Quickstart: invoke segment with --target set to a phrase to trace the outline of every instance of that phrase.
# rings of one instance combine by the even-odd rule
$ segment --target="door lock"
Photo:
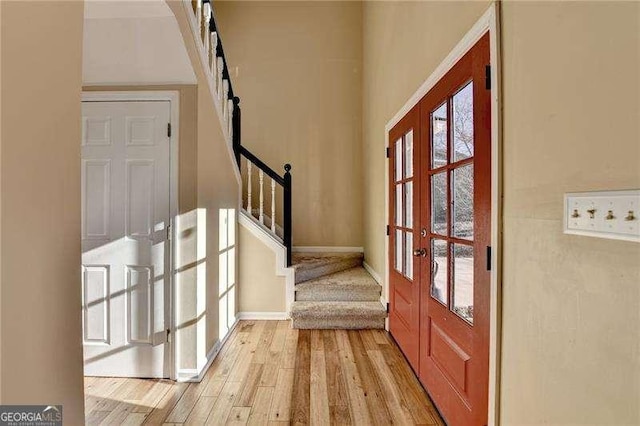
[[[423,248],[418,248],[413,251],[413,253],[415,257],[425,257],[426,255],[426,250]]]

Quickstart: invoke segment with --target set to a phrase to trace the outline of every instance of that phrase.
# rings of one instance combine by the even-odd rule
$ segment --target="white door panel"
[[[170,245],[167,238],[170,221],[170,141],[167,135],[167,125],[170,120],[170,103],[165,101],[151,102],[83,102],[82,173],[82,215],[83,311],[85,375],[136,377],[169,377],[167,335],[169,304]]]

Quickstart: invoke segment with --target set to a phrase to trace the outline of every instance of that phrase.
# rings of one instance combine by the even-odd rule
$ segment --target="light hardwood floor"
[[[442,421],[393,340],[383,330],[293,330],[287,321],[240,321],[201,383],[177,383],[166,380],[157,380],[86,377],[85,382],[87,424],[275,424],[311,424],[318,425],[341,424],[412,424],[443,425]]]

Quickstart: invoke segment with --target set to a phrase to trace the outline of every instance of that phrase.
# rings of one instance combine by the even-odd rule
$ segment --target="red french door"
[[[391,131],[389,153],[390,163],[390,223],[389,227],[390,249],[390,303],[389,324],[391,332],[415,371],[418,371],[419,361],[419,344],[418,340],[420,320],[420,270],[414,251],[418,243],[419,234],[414,224],[420,220],[419,175],[420,142],[419,123],[420,113],[419,106],[415,106]]]
[[[414,236],[410,252],[413,256],[411,314],[417,309],[419,321],[410,328],[390,327],[392,333],[418,373],[421,381],[449,425],[486,425],[488,410],[489,325],[490,273],[488,266],[490,261],[491,173],[490,90],[486,83],[486,68],[489,64],[489,38],[487,33],[423,98],[408,116],[418,115],[417,123],[411,119],[413,133],[421,135],[414,139],[413,220],[412,229],[399,227],[393,229],[409,232]],[[393,318],[406,316],[393,311],[403,308],[397,299],[406,286],[396,274],[390,274],[390,325],[394,324]],[[403,119],[389,135],[397,137],[406,126]],[[391,217],[395,218],[405,205],[393,203]],[[390,252],[397,246],[392,236]],[[416,345],[418,349],[418,362],[414,361]],[[398,258],[396,253],[390,253],[392,261]],[[408,250],[403,250],[403,256],[408,256]],[[391,155],[392,164],[397,159]]]

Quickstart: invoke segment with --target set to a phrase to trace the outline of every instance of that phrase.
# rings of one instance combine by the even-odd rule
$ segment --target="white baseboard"
[[[200,370],[196,369],[179,369],[177,373],[176,381],[181,382],[201,382],[207,371],[230,336],[238,323],[239,316],[236,314],[236,320],[223,339],[216,342],[207,354],[207,361],[203,367]]]
[[[198,374],[198,370],[196,369],[179,369],[177,373],[176,381],[179,382],[196,382],[197,380]]]
[[[286,312],[240,312],[238,315],[239,320],[288,320],[290,315]]]
[[[292,252],[301,252],[316,253],[320,252],[335,253],[347,253],[352,252],[363,253],[364,251],[363,247],[357,247],[335,246],[292,246]]]
[[[383,284],[382,278],[380,276],[365,260],[363,264],[364,269],[373,277],[376,282],[382,286]]]

